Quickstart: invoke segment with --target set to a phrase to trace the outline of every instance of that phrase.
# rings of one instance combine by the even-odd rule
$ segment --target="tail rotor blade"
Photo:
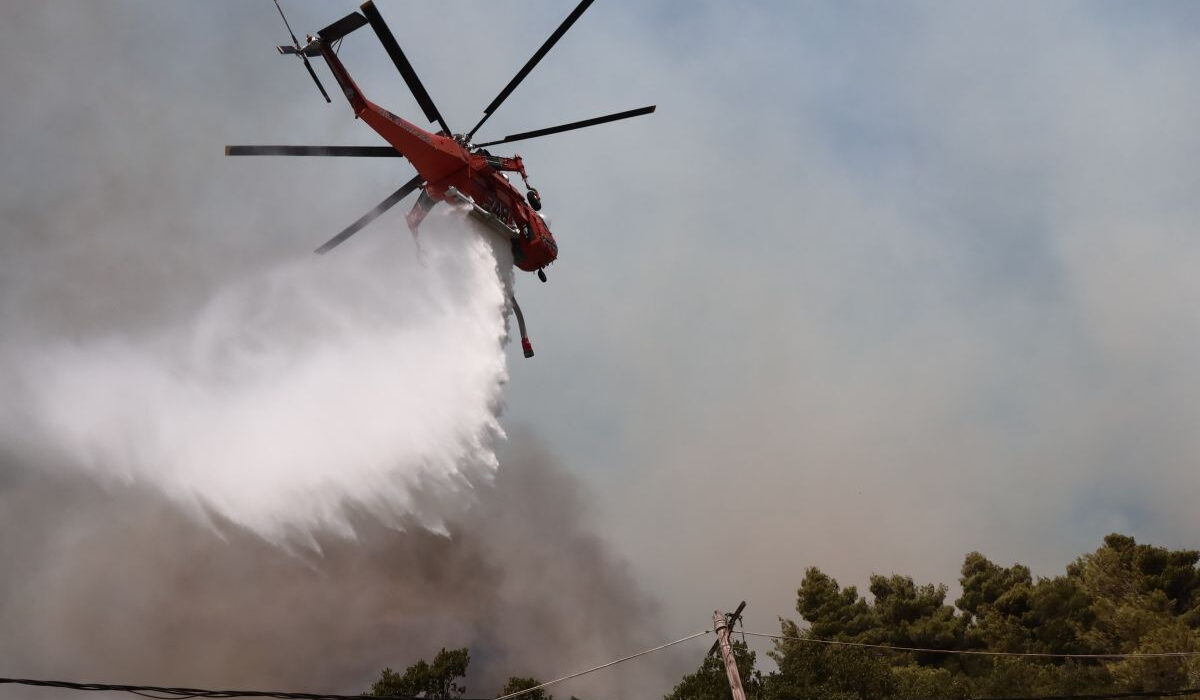
[[[368,0],[359,7],[372,27],[422,109],[428,120],[439,124],[444,133],[448,135],[452,133],[403,52],[394,36],[372,1]]]
[[[510,135],[500,140],[475,145],[478,148],[512,142],[573,130],[652,113],[657,109],[655,105],[636,109],[547,128]]]
[[[521,69],[489,105],[484,110],[484,116],[467,135],[468,139],[474,134],[491,115],[506,99],[588,8],[594,0],[582,0],[572,12]]]
[[[283,20],[296,48],[299,49],[300,45],[294,32],[291,28],[289,23],[280,5],[278,0],[274,0],[275,4],[280,15]]]
[[[317,75],[304,53],[300,44],[286,17],[278,0],[274,0],[275,4],[280,15],[284,22],[296,50],[296,54],[299,55],[311,77],[327,103],[331,103],[331,99],[321,83]]]
[[[319,79],[308,58],[302,53],[298,54],[303,62],[305,67],[327,103],[331,103],[331,99]]]
[[[406,183],[375,207],[314,251],[319,254],[323,254],[334,248],[399,202],[405,197],[422,185],[422,177],[418,175]]]

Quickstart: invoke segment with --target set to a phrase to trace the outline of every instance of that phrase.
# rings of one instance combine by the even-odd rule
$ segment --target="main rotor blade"
[[[472,136],[523,80],[530,72],[588,8],[594,0],[582,0],[564,21],[489,105],[485,108],[483,117],[467,135],[468,139]]]
[[[390,146],[303,146],[281,145],[227,145],[224,155],[231,156],[323,156],[346,157],[402,157],[401,153]]]
[[[655,105],[645,107],[636,109],[547,128],[510,135],[500,140],[474,145],[478,148],[533,138],[587,127],[652,113],[657,109]]]
[[[371,0],[368,0],[361,5],[361,10],[377,34],[381,42],[391,58],[430,122],[437,122],[447,136],[452,133],[401,49],[397,41]]]
[[[338,245],[396,204],[413,191],[419,188],[423,183],[422,177],[418,175],[403,185],[395,192],[349,226],[314,251],[319,254],[324,254]]]

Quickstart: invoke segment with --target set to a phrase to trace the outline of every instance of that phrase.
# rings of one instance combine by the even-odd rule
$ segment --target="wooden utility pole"
[[[732,694],[733,700],[746,700],[745,694],[736,662],[729,640],[729,626],[727,618],[721,611],[716,610],[713,617],[714,629],[718,637],[718,643],[725,667]]]

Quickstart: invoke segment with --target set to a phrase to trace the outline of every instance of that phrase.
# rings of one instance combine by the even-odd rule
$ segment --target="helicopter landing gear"
[[[531,207],[535,211],[540,211],[542,207],[542,203],[538,191],[533,188],[529,188],[527,195],[527,199]]]

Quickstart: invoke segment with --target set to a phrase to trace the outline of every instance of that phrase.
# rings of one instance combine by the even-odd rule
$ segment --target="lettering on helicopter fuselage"
[[[483,204],[483,208],[496,216],[501,220],[507,223],[511,223],[513,219],[510,208],[499,198],[495,192],[492,192]]]
[[[429,134],[411,125],[406,121],[400,118],[389,111],[381,108],[384,113],[400,126],[411,134],[425,142],[432,145],[432,139]]]

